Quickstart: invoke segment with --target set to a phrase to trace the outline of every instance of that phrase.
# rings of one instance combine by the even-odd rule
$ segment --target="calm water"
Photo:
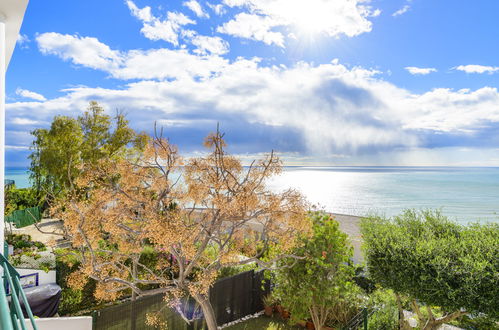
[[[499,221],[499,168],[401,167],[288,167],[281,176],[273,180],[272,185],[273,189],[282,189],[286,187],[296,188],[306,195],[310,202],[322,206],[327,210],[332,212],[355,215],[365,215],[373,212],[390,216],[398,213],[405,208],[441,208],[444,214],[463,223],[471,221]]]
[[[270,184],[272,189],[279,190],[291,187],[300,190],[312,203],[319,205],[332,212],[355,215],[364,215],[374,212],[387,215],[395,215],[405,208],[441,208],[443,213],[461,222],[478,221],[499,221],[499,168],[403,167],[287,167],[281,176],[274,178]],[[17,168],[6,168],[6,178],[15,180],[18,187],[25,187],[29,186],[27,169]]]
[[[25,168],[6,168],[5,171],[5,177],[6,179],[10,179],[15,181],[16,187],[21,188],[25,188],[30,186],[29,179],[29,174],[27,169]]]

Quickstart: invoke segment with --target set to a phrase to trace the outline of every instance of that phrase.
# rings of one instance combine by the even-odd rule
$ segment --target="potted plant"
[[[265,296],[264,296],[262,300],[264,305],[264,311],[265,315],[270,316],[272,316],[274,311],[275,303],[276,305],[276,300],[274,296],[271,295],[273,294],[269,294]]]
[[[305,326],[307,330],[314,330],[315,328],[314,323],[310,321],[307,321],[306,324],[306,326]]]
[[[290,314],[289,311],[283,308],[282,309],[282,310],[280,314],[283,319],[288,319],[290,318]]]
[[[304,328],[305,326],[306,328],[306,322],[308,322],[304,320],[300,320],[298,321],[297,321],[296,325]]]

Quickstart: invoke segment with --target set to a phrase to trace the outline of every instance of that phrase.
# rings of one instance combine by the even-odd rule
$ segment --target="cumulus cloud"
[[[195,0],[190,0],[185,2],[184,1],[183,5],[190,9],[193,12],[199,17],[202,18],[209,18],[209,14],[203,10],[203,9],[199,2]]]
[[[477,133],[485,129],[494,123],[499,123],[499,94],[497,88],[489,87],[484,87],[473,91],[468,89],[463,89],[455,91],[447,88],[438,88],[420,95],[413,95],[401,101],[400,107],[406,107],[407,118],[404,123],[404,127],[408,129],[429,130],[440,132],[445,132],[464,133],[468,134]]]
[[[41,122],[27,118],[25,118],[13,117],[9,122],[16,125],[39,125]]]
[[[221,15],[225,14],[226,11],[223,4],[213,4],[208,2],[207,5],[215,14],[220,16]]]
[[[240,125],[240,130],[247,130],[245,134],[263,129],[284,134],[276,140],[285,140],[293,132],[296,140],[302,140],[303,147],[312,152],[329,152],[333,150],[345,150],[350,151],[365,147],[381,147],[416,144],[418,139],[400,128],[400,121],[386,120],[393,117],[391,108],[385,105],[375,92],[387,89],[384,83],[373,79],[373,72],[358,68],[350,70],[340,64],[330,64],[314,67],[304,62],[290,69],[261,67],[257,60],[240,59],[221,68],[218,74],[202,80],[193,79],[186,76],[170,81],[142,81],[129,84],[122,90],[83,87],[68,89],[66,96],[45,102],[37,111],[44,121],[60,103],[65,104],[65,109],[84,109],[88,100],[95,99],[110,107],[126,109],[135,124],[152,127],[152,120],[171,120],[182,123],[185,129],[195,130],[199,121],[214,123],[219,120],[223,125]],[[9,110],[21,116],[30,114],[31,105],[23,103],[9,104]],[[150,116],[146,115],[147,111],[155,114]]]
[[[437,69],[433,68],[429,68],[411,67],[405,67],[405,68],[410,74],[415,75],[425,75],[429,74],[433,72],[437,72]]]
[[[179,46],[179,35],[182,31],[183,26],[197,23],[182,13],[174,12],[167,12],[167,17],[163,20],[151,14],[151,8],[147,6],[141,9],[138,8],[133,1],[129,0],[126,2],[132,14],[132,15],[139,19],[144,24],[140,32],[147,38],[154,41],[161,40],[167,41],[175,46]]]
[[[372,25],[368,18],[379,15],[380,11],[365,5],[369,1],[353,0],[310,0],[306,1],[296,0],[224,0],[224,4],[230,7],[244,7],[248,12],[239,13],[231,20],[219,27],[217,31],[239,37],[261,41],[283,47],[283,34],[279,31],[274,31],[277,27],[311,33],[323,33],[332,37],[337,37],[341,35],[352,37],[372,30]]]
[[[183,77],[196,78],[201,78],[205,79],[219,72],[227,65],[228,61],[222,57],[211,55],[198,56],[191,54],[186,49],[176,50],[172,50],[171,49],[152,49],[147,51],[137,50],[133,50],[128,52],[122,66],[110,72],[115,78],[122,79],[179,79]]]
[[[75,55],[75,46],[56,43],[56,49],[44,48],[45,52],[54,54],[78,64],[103,70],[120,79],[142,79],[119,89],[83,87],[67,89],[64,96],[42,102],[17,102],[8,105],[9,113],[15,113],[17,118],[46,122],[56,113],[72,113],[85,109],[88,100],[97,100],[110,109],[120,108],[126,110],[135,128],[151,129],[154,119],[164,123],[174,132],[183,130],[183,143],[191,143],[185,136],[202,136],[219,122],[237,135],[236,140],[244,141],[244,150],[263,151],[272,148],[292,152],[306,152],[314,154],[335,153],[354,153],[359,150],[425,146],[425,135],[434,134],[473,135],[487,127],[499,126],[499,94],[496,88],[486,87],[474,90],[437,89],[415,95],[380,78],[377,71],[357,67],[349,68],[336,61],[318,66],[303,62],[290,67],[264,66],[257,58],[249,59],[240,58],[230,61],[205,48],[208,55],[191,54],[188,50],[156,49],[119,52],[92,40],[93,48],[84,50],[86,57]],[[80,46],[86,46],[87,38],[62,35],[61,40],[69,40]],[[191,142],[198,145],[199,139]]]
[[[35,39],[42,54],[57,56],[76,65],[103,71],[117,79],[134,81],[115,89],[83,86],[62,90],[62,96],[47,100],[36,96],[31,98],[41,102],[16,102],[8,105],[7,125],[22,125],[25,132],[31,127],[50,122],[55,114],[74,114],[85,109],[89,100],[97,100],[110,110],[118,108],[126,111],[133,126],[141,130],[150,130],[154,121],[167,127],[169,134],[182,136],[181,143],[199,146],[202,137],[220,121],[225,130],[232,133],[241,152],[259,152],[273,148],[290,153],[319,155],[330,154],[351,155],[365,150],[376,151],[434,146],[436,136],[442,136],[438,143],[447,144],[445,137],[489,140],[481,132],[494,131],[499,125],[499,94],[496,88],[485,87],[474,90],[436,89],[416,94],[382,79],[377,71],[360,67],[347,67],[336,60],[320,65],[302,62],[288,66],[267,66],[257,58],[237,58],[230,60],[222,56],[229,51],[229,44],[218,36],[203,36],[178,24],[173,34],[178,45],[179,38],[192,44],[193,48],[164,48],[124,51],[113,49],[95,38],[50,32],[38,35]],[[265,43],[285,47],[283,30],[288,24],[284,17],[273,13],[270,5],[281,0],[225,0],[224,6],[243,8],[247,11],[238,14],[219,28],[221,32],[261,41]],[[143,22],[143,29],[184,19],[177,13],[168,12],[166,21],[155,17],[147,7],[140,9],[130,0],[128,5],[132,14]],[[29,134],[11,130],[7,132],[10,140],[29,144]],[[461,66],[454,69],[470,72],[494,72],[496,67]],[[405,67],[412,74],[428,74],[437,70],[433,68]],[[348,30],[343,29],[335,35],[360,32],[359,25]],[[365,30],[370,23],[367,19],[369,10],[365,8]]]
[[[20,96],[22,97],[31,99],[39,101],[45,101],[46,99],[44,96],[38,93],[24,89],[20,88],[17,88],[15,93]]]
[[[225,54],[229,52],[229,45],[226,41],[219,37],[213,37],[197,35],[192,38],[192,44],[198,48],[194,50],[195,53],[204,55],[209,54],[215,54],[220,55]]]
[[[480,65],[460,65],[456,67],[455,66],[455,70],[462,71],[468,73],[477,73],[479,74],[488,73],[490,74],[499,71],[499,67],[488,66]]]
[[[218,27],[216,31],[223,33],[243,38],[251,39],[264,42],[266,44],[270,45],[274,44],[281,47],[284,47],[284,38],[283,33],[271,31],[271,29],[279,25],[276,21],[269,17],[252,14],[243,13],[239,13],[231,20]]]
[[[100,70],[108,73],[113,77],[119,79],[170,79],[184,76],[205,78],[217,72],[228,63],[224,58],[210,54],[222,54],[228,51],[228,45],[221,39],[214,37],[193,36],[193,43],[198,47],[197,51],[200,55],[190,54],[188,50],[182,49],[171,50],[166,48],[146,50],[132,50],[125,52],[114,50],[97,39],[72,35],[65,35],[51,32],[42,34],[36,37],[41,53],[54,55],[78,65]]]
[[[97,38],[55,33],[55,32],[39,34],[36,38],[39,50],[44,54],[56,55],[64,60],[70,60],[75,64],[84,66],[95,69],[110,71],[118,67],[122,60],[122,55],[118,52],[113,50],[108,46],[100,42]]]

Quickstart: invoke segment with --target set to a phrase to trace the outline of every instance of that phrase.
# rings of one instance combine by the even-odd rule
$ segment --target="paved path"
[[[354,248],[354,255],[353,259],[355,263],[360,263],[364,260],[363,255],[361,251],[361,247],[362,241],[360,230],[360,223],[361,217],[348,215],[331,213],[335,220],[339,222],[340,228],[342,231],[349,235],[352,244]]]
[[[361,252],[361,238],[359,225],[361,217],[332,213],[332,214],[337,222],[338,220],[341,230],[349,235],[354,249],[354,262],[359,263],[363,261],[363,256]],[[13,233],[21,234],[27,234],[31,235],[33,241],[40,241],[47,245],[56,241],[60,240],[62,236],[51,234],[46,234],[42,233],[33,225],[18,229],[13,228]],[[38,226],[45,232],[51,232],[62,233],[62,222],[55,219],[42,219]]]
[[[49,233],[56,233],[63,234],[62,225],[62,221],[55,219],[46,218],[41,220],[38,224],[38,227],[43,231],[48,233],[43,233],[38,230],[34,225],[32,225],[17,229],[12,226],[12,233],[17,234],[26,234],[30,235],[33,241],[38,241],[43,243],[48,246],[51,246],[54,242],[57,242],[63,238],[63,236],[55,234],[46,234]]]

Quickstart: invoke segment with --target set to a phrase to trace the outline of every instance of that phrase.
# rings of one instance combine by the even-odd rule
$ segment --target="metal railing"
[[[8,261],[4,255],[0,253],[0,262],[3,280],[3,282],[0,286],[0,323],[3,330],[27,330],[26,324],[20,302],[21,298],[24,304],[25,310],[30,320],[31,324],[33,330],[38,330],[31,310],[20,282],[20,275]],[[7,293],[6,287],[10,288],[10,293]],[[10,295],[10,302],[7,300]]]
[[[353,317],[346,325],[342,327],[342,330],[357,330],[359,329],[368,330],[368,320],[370,316],[374,313],[374,309],[368,310],[370,309],[364,308],[360,311],[360,312]]]

